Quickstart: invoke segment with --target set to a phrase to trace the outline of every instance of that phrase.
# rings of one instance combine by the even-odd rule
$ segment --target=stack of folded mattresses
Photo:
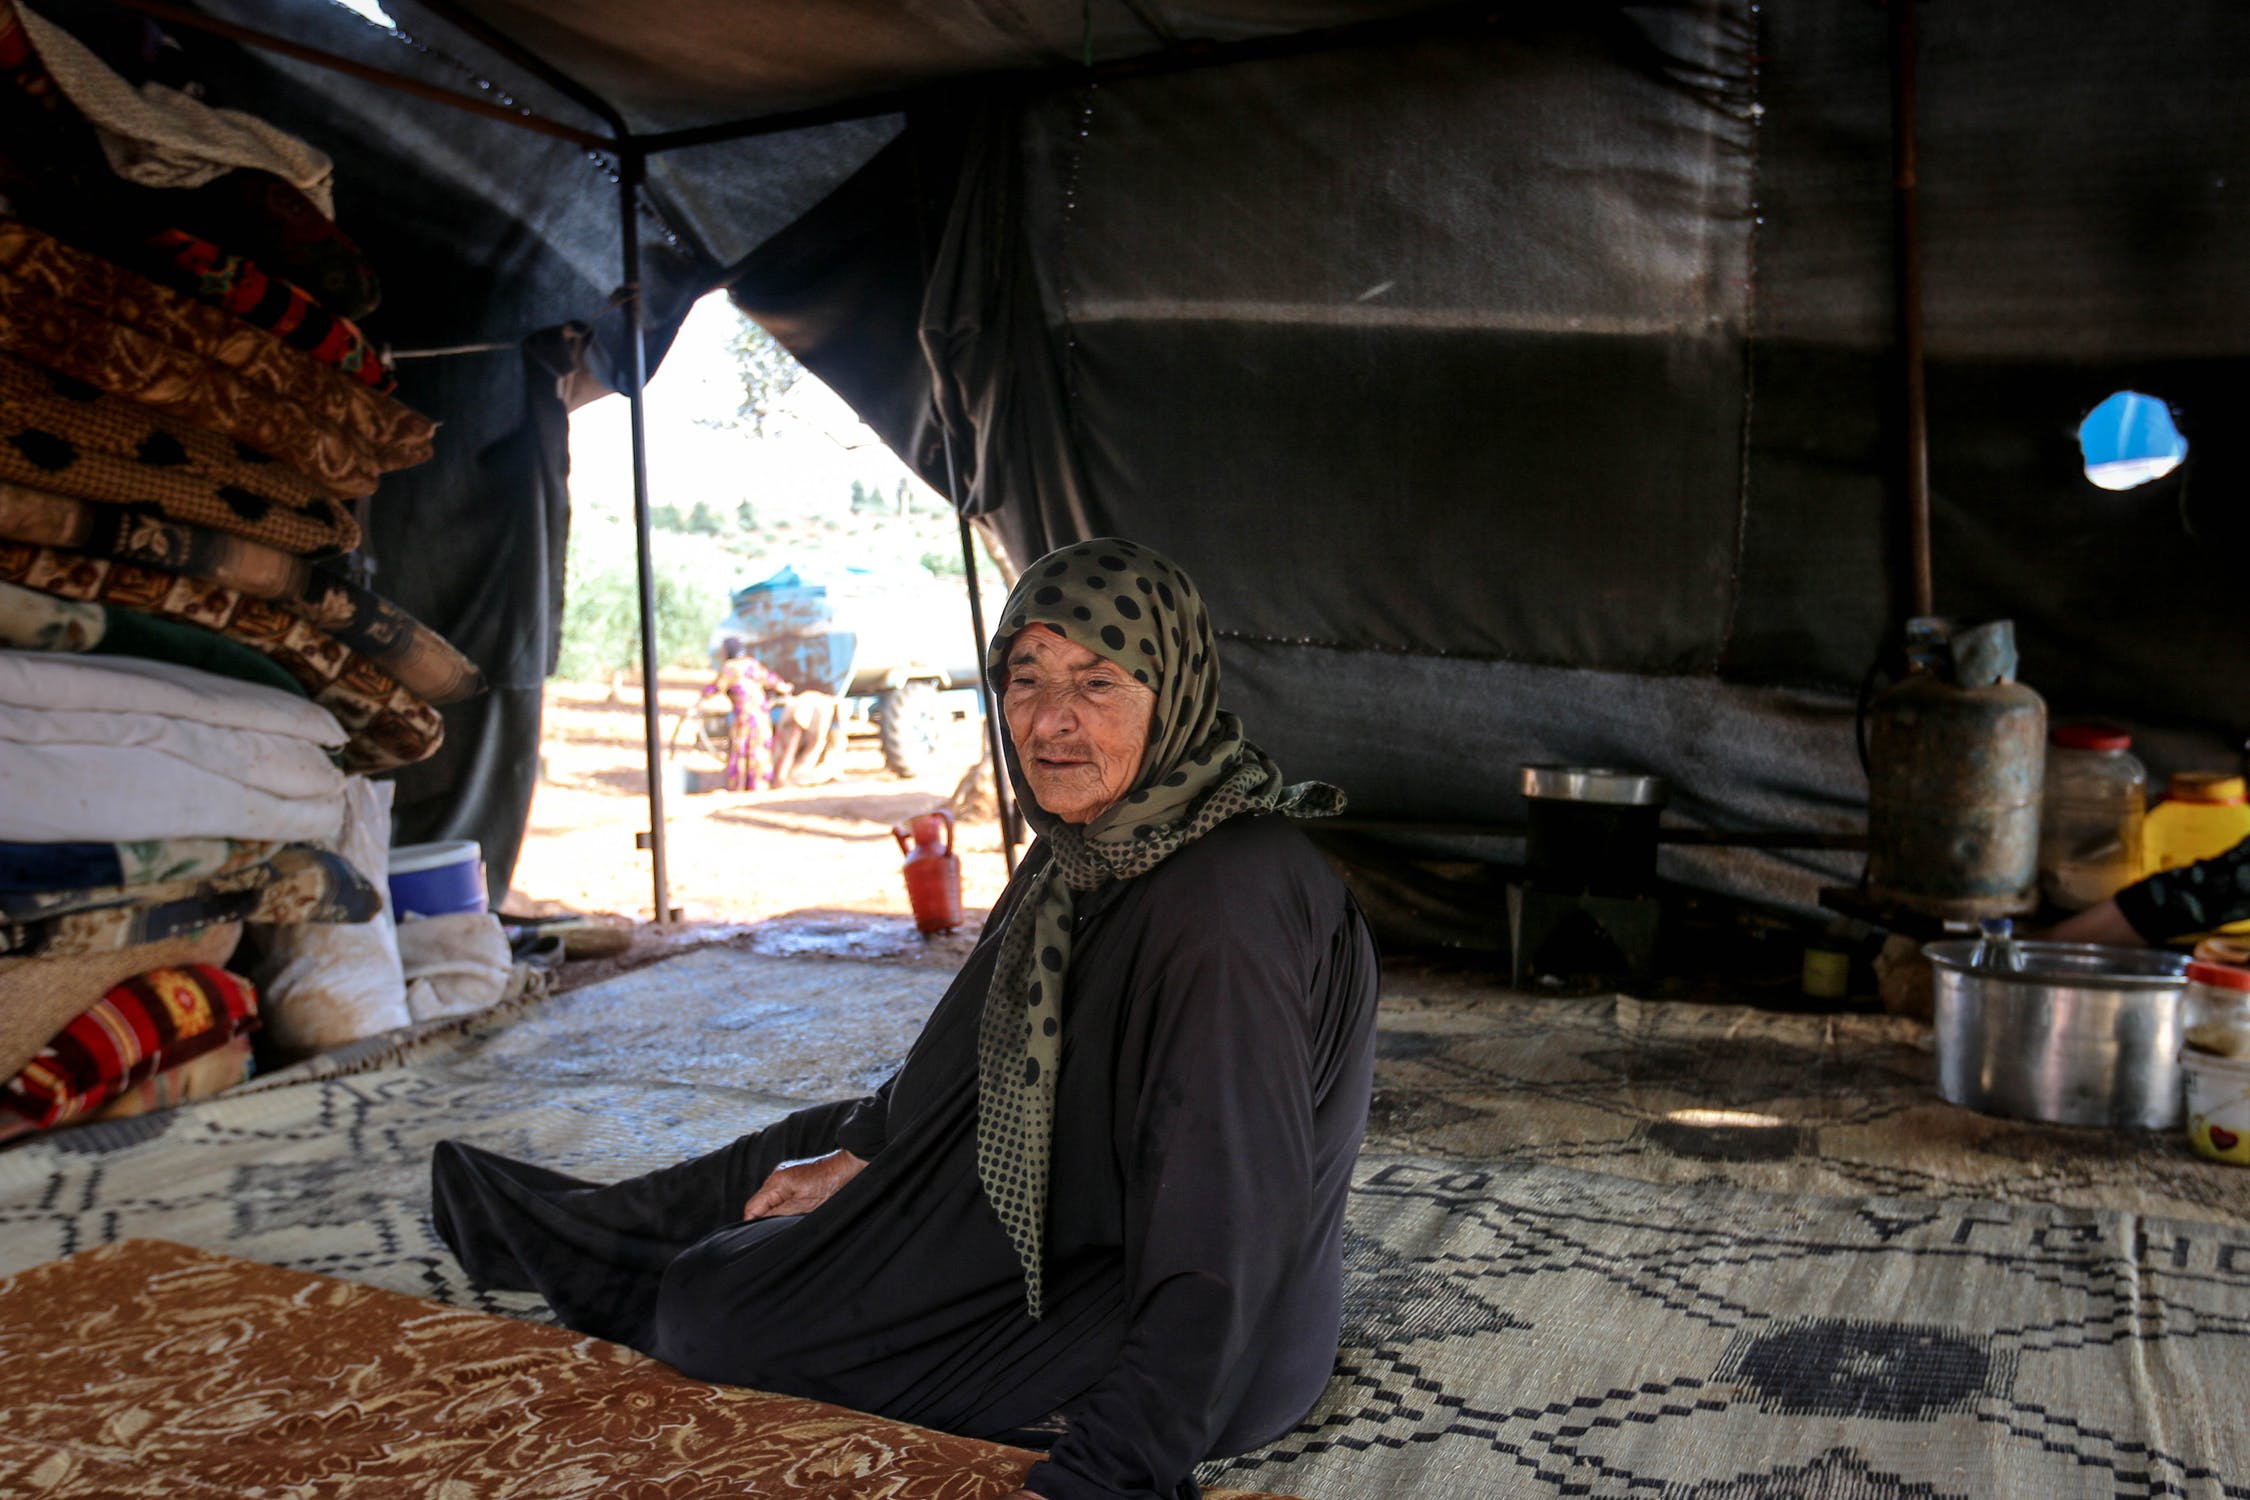
[[[372,309],[378,284],[354,245],[327,218],[325,157],[262,122],[150,84],[135,90],[66,33],[0,0],[0,1132],[164,1103],[240,1076],[259,997],[224,968],[242,924],[366,923],[382,909],[378,886],[337,849],[382,806],[358,776],[417,762],[439,745],[438,706],[479,690],[478,672],[447,643],[339,570],[361,537],[353,512],[386,473],[428,457],[434,425],[391,397],[389,376],[352,320]]]

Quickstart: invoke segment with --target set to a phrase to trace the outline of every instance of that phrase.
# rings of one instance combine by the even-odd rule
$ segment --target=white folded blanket
[[[171,664],[132,658],[0,652],[0,840],[121,842],[202,837],[329,842],[342,827],[344,779],[326,753],[346,740],[342,728],[328,710],[284,691]]]
[[[158,751],[136,746],[34,745],[0,742],[0,840],[19,842],[136,842],[141,840],[214,837],[329,842],[339,834],[343,816],[342,790],[322,797],[286,797],[258,789]]]
[[[334,798],[341,793],[345,779],[320,744],[284,735],[219,726],[154,714],[73,710],[29,710],[0,704],[0,755],[15,746],[138,749],[158,753],[244,786],[285,798]]]
[[[241,681],[181,665],[126,656],[98,656],[37,652],[0,651],[0,704],[28,709],[150,713],[220,727],[260,731],[304,740],[329,748],[341,747],[348,737],[328,709],[278,688]]]

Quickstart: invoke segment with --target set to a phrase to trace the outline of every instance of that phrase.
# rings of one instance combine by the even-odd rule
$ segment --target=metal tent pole
[[[977,664],[977,683],[994,783],[995,809],[1001,827],[1004,863],[1011,879],[1017,868],[1018,817],[1008,779],[998,706],[993,699],[984,664],[988,638],[982,608],[978,563],[969,519],[964,511],[955,443],[936,384],[944,374],[932,365],[932,409],[937,421],[945,470],[945,496],[957,517],[975,641],[973,659]],[[922,191],[922,156],[913,121],[908,121],[907,135],[914,162],[913,193],[920,267],[925,281],[923,292],[925,304],[936,261],[927,203]]]
[[[960,509],[956,494],[958,485],[950,434],[944,434],[943,441],[947,471],[948,497],[955,505],[967,581],[972,624],[976,637],[977,684],[994,779],[995,809],[1001,827],[1005,865],[1012,878],[1017,866],[1016,841],[1018,830],[1001,739],[1001,728],[984,667],[984,655],[987,639],[972,529],[969,518]]]
[[[644,404],[646,373],[637,194],[646,167],[645,157],[629,144],[619,152],[619,194],[624,303],[627,332],[625,367],[629,400],[646,762],[646,790],[651,826],[638,840],[651,856],[654,922],[667,926],[673,919],[669,890],[660,729],[658,655]]]
[[[1912,16],[1914,0],[1890,0],[1889,56],[1892,87],[1896,306],[1902,368],[1904,438],[1903,481],[1905,561],[1903,590],[1911,617],[1931,616],[1934,610],[1918,190],[1916,69]]]

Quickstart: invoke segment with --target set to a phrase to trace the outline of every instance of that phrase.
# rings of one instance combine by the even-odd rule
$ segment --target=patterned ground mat
[[[1741,1007],[1621,998],[1541,999],[1509,994],[1473,977],[1404,968],[1387,976],[1368,1149],[1572,1166],[1654,1182],[1718,1182],[1790,1193],[1940,1197],[2067,1205],[2250,1224],[2250,1172],[2194,1157],[2180,1132],[2130,1132],[2007,1121],[1948,1105],[1937,1096],[1928,1027],[1888,1016],[1789,1014]]]
[[[436,1141],[452,1136],[598,1180],[631,1176],[715,1148],[808,1102],[871,1091],[898,1064],[947,978],[912,966],[770,958],[717,948],[697,951],[597,986],[530,1002],[511,1015],[489,1015],[362,1056],[356,1071],[305,1070],[297,1082],[227,1095],[179,1110],[68,1130],[0,1152],[0,1275],[125,1236],[151,1236],[490,1310],[537,1314],[536,1298],[471,1290],[427,1222],[429,1155]]]
[[[2250,1496],[2250,1230],[2063,1208],[1773,1195],[1717,1186],[1655,1186],[1550,1166],[1364,1156],[1350,1212],[1346,1328],[1338,1372],[1311,1418],[1269,1450],[1205,1470],[1211,1482],[1279,1488],[1324,1500],[1393,1495],[1455,1500],[1514,1495],[1659,1496],[1666,1500],[1984,1500],[1990,1497]]]
[[[512,1319],[450,1309],[387,1292],[150,1240],[129,1240],[24,1272],[0,1286],[0,1388],[8,1392],[9,1419],[0,1434],[0,1494],[69,1497],[320,1495],[474,1497],[478,1500],[709,1500],[750,1495],[786,1500],[989,1500],[1016,1487],[1034,1455],[797,1399],[694,1382],[619,1346]]]
[[[1210,1477],[1332,1500],[1391,1494],[1832,1497],[2250,1494],[2243,1391],[2250,1378],[2250,1223],[2242,1174],[2194,1161],[2170,1138],[2004,1125],[1936,1103],[1913,1027],[1879,1018],[1805,1019],[1727,1007],[1511,997],[1445,976],[1399,972],[1386,1002],[1375,1116],[1349,1216],[1347,1346],[1324,1404],[1296,1435]],[[428,1151],[448,1135],[599,1179],[625,1176],[713,1147],[803,1101],[865,1091],[901,1057],[946,976],[915,967],[705,949],[602,984],[362,1056],[355,1067],[136,1120],[84,1128],[0,1151],[0,1275],[129,1236],[151,1236],[487,1311],[541,1317],[536,1299],[469,1289],[427,1225]]]

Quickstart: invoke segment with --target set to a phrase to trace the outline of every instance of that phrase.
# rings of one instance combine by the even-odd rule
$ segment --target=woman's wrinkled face
[[[1084,825],[1124,797],[1137,778],[1147,747],[1156,694],[1115,663],[1062,637],[1048,626],[1036,625],[1024,630],[1009,647],[1003,712],[1024,775],[1036,803],[1064,822]]]

